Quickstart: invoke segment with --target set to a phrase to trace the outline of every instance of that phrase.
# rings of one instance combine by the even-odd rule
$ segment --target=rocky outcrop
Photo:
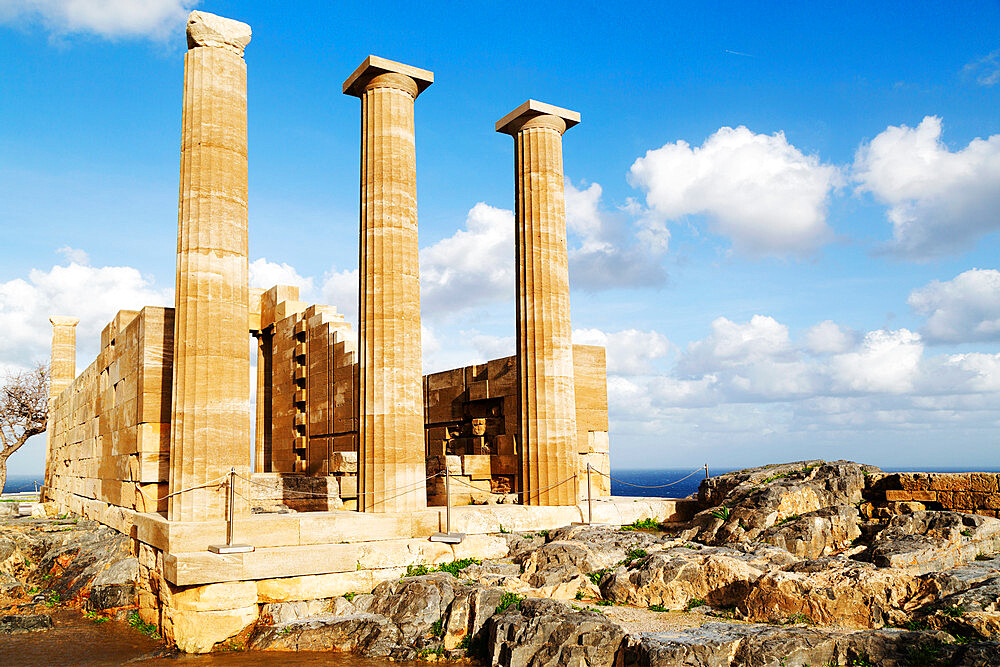
[[[402,634],[397,626],[384,616],[366,613],[343,615],[324,614],[277,624],[263,629],[252,641],[251,648],[255,650],[324,651],[353,652],[375,657],[387,657],[399,648],[402,640]]]
[[[755,667],[800,667],[808,665],[881,665],[888,667],[899,665],[961,665],[969,667],[985,667],[997,664],[1000,654],[996,646],[971,644],[957,645],[953,637],[943,632],[911,632],[900,630],[853,632],[803,627],[776,627],[745,625],[711,622],[696,628],[670,633],[649,633],[630,640],[622,651],[622,664],[655,667],[672,667],[679,664],[688,667],[731,667],[751,665]]]
[[[4,614],[0,616],[0,635],[5,634],[18,634],[51,629],[53,626],[53,621],[51,616],[47,614]]]
[[[899,569],[921,574],[942,570],[974,560],[978,555],[1000,552],[1000,520],[980,515],[941,511],[919,511],[911,514],[893,517],[885,529],[878,533],[866,553],[861,556],[881,567]]]
[[[631,565],[620,567],[600,578],[600,589],[603,597],[618,603],[645,606],[657,605],[667,609],[684,610],[693,599],[717,606],[734,606],[746,598],[753,584],[768,571],[793,562],[795,558],[783,550],[768,546],[753,547],[737,544],[730,547],[704,547],[690,542],[651,554]]]
[[[489,664],[499,667],[513,667],[599,665],[613,665],[627,633],[620,626],[608,621],[601,613],[574,610],[564,603],[551,600],[529,599],[513,605],[489,619],[486,657]]]

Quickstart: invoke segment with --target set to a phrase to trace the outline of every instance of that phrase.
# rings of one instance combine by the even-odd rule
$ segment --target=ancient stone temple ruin
[[[132,536],[144,583],[139,595],[140,614],[184,650],[205,651],[255,620],[261,603],[309,599],[363,590],[413,564],[496,555],[507,549],[499,531],[539,529],[592,520],[630,521],[649,511],[649,503],[610,500],[605,350],[571,343],[561,135],[581,120],[578,113],[530,100],[502,118],[494,129],[515,139],[517,355],[422,376],[416,199],[415,100],[434,82],[431,72],[370,55],[344,83],[342,92],[361,101],[359,326],[356,332],[334,306],[303,303],[295,287],[248,288],[247,129],[247,69],[243,55],[252,35],[247,24],[195,11],[188,21],[184,73],[175,305],[120,312],[102,331],[100,354],[76,376],[74,319],[54,316],[45,497],[60,507],[93,518]],[[451,503],[455,530],[465,534],[457,545],[429,541],[428,536],[445,528],[444,505]],[[257,342],[255,401],[251,401],[249,337]],[[247,546],[233,554],[207,550],[234,537]]]

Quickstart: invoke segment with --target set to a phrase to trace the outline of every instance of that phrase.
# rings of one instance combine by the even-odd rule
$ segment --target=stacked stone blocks
[[[884,518],[900,513],[921,510],[946,510],[973,513],[1000,518],[1000,474],[981,472],[962,473],[886,473],[871,475],[866,486],[866,498],[872,506],[869,512],[877,518]]]

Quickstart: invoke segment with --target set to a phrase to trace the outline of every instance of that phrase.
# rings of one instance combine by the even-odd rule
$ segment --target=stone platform
[[[256,547],[251,553],[221,555],[207,551],[208,546],[222,541],[226,533],[225,521],[185,522],[169,521],[158,514],[136,514],[133,519],[133,538],[163,553],[163,576],[172,584],[182,586],[224,582],[401,568],[412,565],[441,563],[463,558],[493,558],[505,556],[506,542],[501,533],[551,529],[587,520],[587,504],[573,506],[465,506],[452,509],[452,531],[465,533],[467,538],[457,546],[428,541],[431,534],[445,529],[445,508],[435,508],[403,513],[364,513],[345,511],[240,516],[234,523],[235,541]],[[620,525],[647,518],[670,522],[681,522],[695,512],[694,502],[685,500],[617,497],[593,502],[593,522]]]

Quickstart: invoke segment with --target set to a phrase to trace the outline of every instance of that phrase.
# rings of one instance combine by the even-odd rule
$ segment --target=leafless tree
[[[8,458],[24,444],[30,437],[43,433],[46,429],[48,413],[48,400],[50,373],[48,365],[40,364],[33,369],[25,372],[8,374],[4,385],[0,390],[0,493],[3,489],[6,481]]]

